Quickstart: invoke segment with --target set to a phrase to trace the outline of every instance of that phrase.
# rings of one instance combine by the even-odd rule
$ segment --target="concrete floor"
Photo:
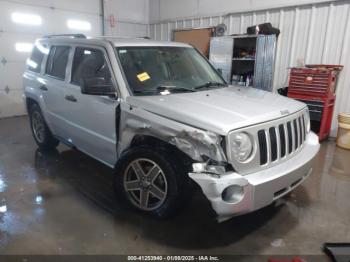
[[[235,218],[220,224],[216,224],[208,203],[201,194],[197,194],[187,209],[173,220],[160,221],[122,210],[114,200],[111,186],[112,170],[79,152],[60,146],[57,152],[46,154],[39,152],[32,138],[26,116],[0,120],[0,254],[180,254],[301,254],[322,254],[321,247],[324,242],[350,242],[350,152],[336,147],[334,142],[324,142],[315,164],[315,171],[311,177],[288,197],[283,199],[278,206],[271,206],[251,214]]]

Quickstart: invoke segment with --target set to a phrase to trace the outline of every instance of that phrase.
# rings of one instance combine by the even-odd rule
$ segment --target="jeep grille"
[[[277,126],[273,126],[268,128],[262,129],[258,131],[258,141],[260,156],[260,165],[265,165],[271,162],[277,161],[278,159],[283,158],[296,152],[303,144],[305,140],[306,136],[306,125],[304,115],[302,115],[285,123],[282,123]]]
[[[305,109],[290,115],[274,120],[245,128],[235,130],[230,132],[226,147],[227,149],[228,158],[234,169],[241,174],[247,174],[277,165],[291,158],[303,148],[307,135],[308,111],[306,107]],[[234,158],[231,151],[232,136],[239,132],[245,132],[251,135],[251,136],[254,141],[254,157],[248,161],[250,162],[241,163]]]

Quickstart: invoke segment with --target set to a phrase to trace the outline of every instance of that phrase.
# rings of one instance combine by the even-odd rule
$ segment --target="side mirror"
[[[115,90],[112,84],[103,77],[93,77],[89,78],[85,78],[82,80],[81,89],[82,94],[108,96],[115,95]]]

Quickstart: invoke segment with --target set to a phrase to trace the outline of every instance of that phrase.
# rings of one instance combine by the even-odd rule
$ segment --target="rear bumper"
[[[318,152],[320,147],[317,136],[310,132],[303,147],[298,154],[287,161],[273,167],[250,174],[244,176],[234,172],[230,172],[220,176],[215,176],[205,173],[189,173],[189,175],[194,181],[200,185],[204,193],[211,203],[213,208],[218,215],[218,220],[223,221],[237,215],[248,213],[266,206],[270,204],[277,199],[290,192],[304,181],[312,173],[312,161]],[[232,185],[237,185],[243,187],[243,195],[240,201],[233,203],[222,200],[222,193],[227,187]]]

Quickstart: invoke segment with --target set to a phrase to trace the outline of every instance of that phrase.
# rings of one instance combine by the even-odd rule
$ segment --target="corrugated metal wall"
[[[276,59],[274,77],[274,89],[280,88],[288,85],[288,67],[296,66],[299,61],[309,64],[341,64],[345,66],[340,76],[338,84],[335,116],[340,112],[350,111],[350,1],[334,1],[327,3],[317,4],[267,10],[253,12],[235,13],[220,16],[198,17],[190,19],[183,19],[161,22],[150,25],[150,36],[155,39],[160,40],[171,40],[172,30],[177,29],[183,29],[201,27],[208,27],[215,26],[220,23],[225,23],[228,27],[228,34],[240,34],[245,33],[247,27],[256,24],[267,22],[271,22],[273,26],[278,27],[281,31],[277,44]],[[333,117],[332,135],[336,135],[337,124],[336,117]]]

